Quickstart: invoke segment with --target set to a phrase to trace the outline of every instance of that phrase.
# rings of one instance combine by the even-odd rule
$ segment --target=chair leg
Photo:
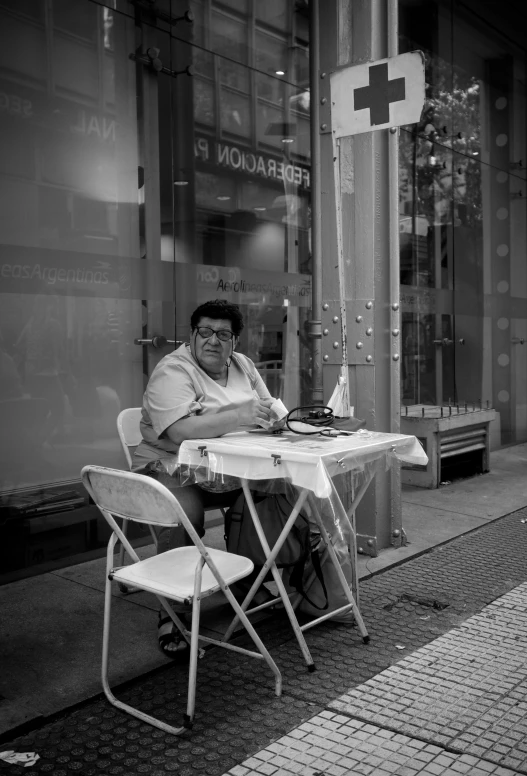
[[[123,544],[121,542],[119,552],[119,557],[118,566],[124,566],[126,561],[125,549]],[[129,521],[123,518],[122,527],[122,532],[126,538],[128,534],[128,527]]]
[[[158,538],[154,528],[152,525],[149,525],[149,529],[156,549],[156,553],[157,553],[158,545]]]
[[[125,595],[140,592],[139,588],[128,586],[123,583],[118,583],[119,591]],[[121,543],[119,555],[119,566],[122,566],[126,564],[126,557],[124,547]],[[153,526],[149,524],[149,528],[157,553],[157,535]],[[126,538],[127,536],[129,520],[123,519],[122,530]]]
[[[188,694],[187,701],[187,712],[184,724],[188,729],[192,727],[195,709],[196,696],[197,668],[199,641],[200,613],[201,600],[198,592],[198,596],[194,595],[192,610],[191,639],[190,645],[189,668]],[[201,573],[200,576],[200,585],[198,589],[201,589]]]
[[[282,678],[281,673],[276,664],[258,635],[246,614],[232,593],[229,587],[222,588],[224,594],[234,610],[238,618],[250,636],[261,655],[271,670],[275,677],[275,695],[280,698],[282,691]],[[220,645],[229,648],[229,644],[223,641]],[[251,653],[257,657],[259,656],[255,653]]]
[[[158,728],[172,735],[181,735],[187,729],[185,726],[175,727],[167,724],[158,719],[139,710],[117,699],[113,694],[109,686],[108,673],[108,665],[111,618],[111,605],[112,601],[111,582],[109,575],[113,565],[113,556],[117,537],[113,534],[109,541],[107,555],[103,635],[102,660],[101,673],[102,683],[104,692],[107,699],[113,706],[135,717],[140,720]]]
[[[126,565],[126,561],[127,557],[125,551],[124,545],[121,542],[119,550],[119,554],[118,565],[122,566]],[[118,583],[119,591],[125,595],[135,592],[135,589],[128,586],[122,583]],[[128,531],[128,527],[129,521],[123,518],[122,527],[122,531],[125,537],[127,537]]]

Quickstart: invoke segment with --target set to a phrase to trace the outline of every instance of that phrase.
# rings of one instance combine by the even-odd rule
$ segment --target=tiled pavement
[[[432,776],[468,774],[500,774],[527,773],[527,583],[524,583],[454,629],[352,690],[332,701],[327,709],[229,771],[229,776],[277,776],[295,774],[306,776],[344,776],[357,773],[402,776],[425,774]]]
[[[324,711],[244,762],[228,771],[229,776],[290,776],[295,773],[301,776],[351,776],[355,774],[378,776],[486,776],[514,776],[517,772],[469,755],[459,755],[446,751],[440,747],[329,711]]]
[[[255,773],[299,773],[305,776],[363,773],[431,774],[488,773],[503,776],[516,770],[526,773],[521,722],[527,705],[522,696],[525,666],[520,650],[525,648],[525,607],[505,612],[503,601],[514,601],[506,595],[527,581],[527,510],[521,510],[361,583],[361,608],[372,639],[365,646],[354,628],[329,623],[309,631],[306,636],[319,670],[309,674],[287,623],[278,616],[259,630],[284,675],[284,695],[275,699],[268,669],[257,662],[218,650],[209,651],[198,667],[197,721],[189,737],[171,737],[111,708],[104,699],[92,701],[1,747],[38,753],[41,758],[32,770],[0,765],[0,774],[51,773],[55,776],[69,776],[73,771],[87,775],[135,776],[144,772],[153,776],[204,774],[240,773],[249,756],[261,763]],[[117,695],[176,724],[184,708],[187,672],[170,665],[117,690]],[[304,747],[315,734],[326,743],[316,753],[324,765],[307,764]],[[287,757],[288,769],[261,758],[261,750],[280,756],[291,748],[300,753]],[[442,681],[445,690],[436,699],[418,683],[423,681],[428,689]],[[378,699],[380,671],[390,682],[380,705]],[[364,703],[357,701],[355,691],[360,684],[365,688]],[[377,750],[395,752],[380,762]],[[335,756],[357,764],[341,766]],[[333,705],[343,694],[342,709]],[[332,741],[330,736],[339,734],[345,739]],[[510,635],[508,623],[514,622],[514,634]],[[503,595],[502,602],[487,606]],[[508,767],[506,757],[516,758]],[[456,715],[464,724],[456,727]],[[273,750],[285,744],[281,754]]]

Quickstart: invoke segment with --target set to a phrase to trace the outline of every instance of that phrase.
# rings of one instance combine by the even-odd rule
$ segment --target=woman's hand
[[[261,398],[255,396],[251,401],[243,406],[240,410],[240,425],[260,425],[261,421],[269,422],[271,414],[270,412],[270,408],[273,403],[273,398]]]
[[[284,418],[277,420],[271,424],[267,430],[270,431],[277,431],[284,428],[286,424],[286,419],[284,416]]]

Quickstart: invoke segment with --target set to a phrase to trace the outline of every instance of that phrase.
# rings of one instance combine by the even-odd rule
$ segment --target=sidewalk
[[[332,701],[328,708],[230,770],[228,776],[287,776],[291,774],[339,776],[350,774],[409,774],[435,776],[469,774],[473,776],[507,776],[527,772],[527,662],[525,654],[527,643],[527,583],[523,583],[460,625],[358,687]]]
[[[49,753],[33,771],[60,773],[56,762],[64,762],[64,775],[79,763],[83,773],[100,773],[101,751],[96,758],[84,759],[99,747],[108,749],[108,773],[166,772],[195,773],[201,761],[203,772],[219,774],[245,759],[248,753],[280,736],[304,720],[325,709],[333,699],[383,670],[401,657],[397,644],[407,650],[418,648],[524,580],[527,529],[516,514],[496,522],[496,518],[525,504],[526,445],[493,453],[492,473],[436,491],[404,491],[405,527],[410,543],[405,549],[385,551],[378,559],[361,558],[361,605],[373,642],[366,648],[354,632],[333,624],[309,631],[309,644],[320,663],[318,672],[308,676],[287,624],[278,618],[261,630],[264,640],[284,673],[284,697],[274,699],[266,673],[217,652],[209,653],[199,668],[198,720],[190,738],[168,741],[164,734],[116,712],[104,700],[96,700],[27,736],[18,745]],[[0,603],[7,618],[2,681],[3,741],[9,737],[8,731],[25,720],[45,723],[45,717],[100,694],[99,673],[103,572],[100,560],[0,588]],[[156,649],[154,605],[138,595],[116,601],[115,647],[127,643],[129,656],[113,673],[114,683],[143,675],[126,690],[142,703],[180,708],[186,673],[170,665]],[[472,533],[398,567],[388,568],[468,530]],[[145,740],[137,755],[125,756],[135,738]],[[163,767],[146,769],[144,758],[163,758]],[[452,573],[445,578],[443,564],[452,555]],[[448,589],[453,584],[462,603],[454,603]],[[505,525],[511,560],[503,555]],[[433,601],[444,603],[445,595],[448,601],[444,609],[434,609]],[[118,765],[137,756],[136,766]],[[98,768],[86,770],[91,761],[99,763]],[[155,668],[160,669],[146,678],[143,674]],[[424,608],[423,620],[414,613]],[[384,573],[368,578],[385,567]]]

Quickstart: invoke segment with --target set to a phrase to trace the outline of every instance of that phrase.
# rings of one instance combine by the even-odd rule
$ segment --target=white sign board
[[[425,65],[423,52],[416,51],[369,63],[347,67],[331,74],[330,78],[331,96],[331,115],[332,131],[335,138],[350,136],[375,130],[415,123],[420,120],[425,98]]]

